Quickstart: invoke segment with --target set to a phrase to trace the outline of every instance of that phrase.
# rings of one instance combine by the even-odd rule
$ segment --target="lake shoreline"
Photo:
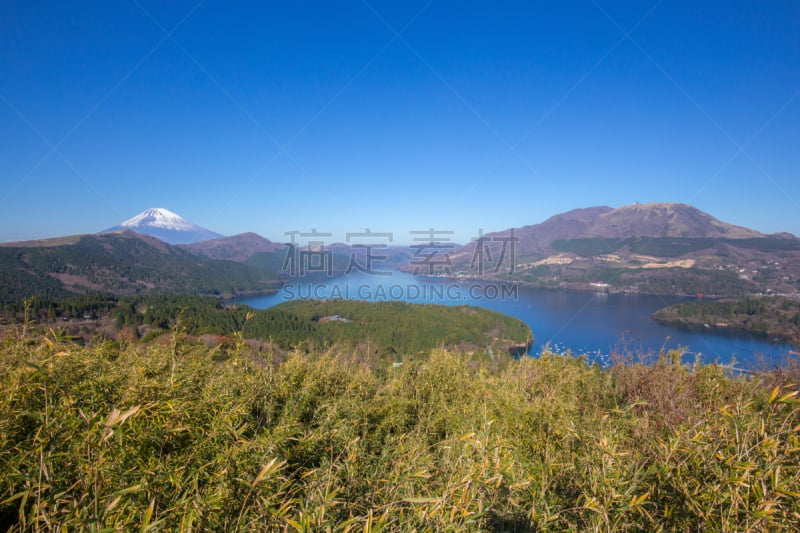
[[[800,319],[800,303],[784,297],[762,297],[731,300],[722,300],[714,302],[697,302],[671,305],[653,313],[651,317],[657,322],[686,329],[690,331],[702,331],[706,330],[729,333],[748,334],[769,342],[790,344],[800,349],[800,327],[794,323]],[[757,305],[757,310],[752,310]]]
[[[356,272],[348,276],[301,282],[296,279],[285,285],[278,293],[268,297],[240,298],[228,303],[248,305],[255,308],[264,308],[314,293],[318,288],[323,296],[329,296],[334,287],[345,296],[348,290],[351,298],[357,298],[359,286],[367,287],[366,294],[374,300],[389,299],[390,291],[380,292],[377,287],[395,285],[405,287],[419,286],[421,296],[416,297],[407,290],[398,295],[411,298],[393,298],[412,303],[427,303],[451,305],[468,305],[495,310],[524,321],[533,332],[536,341],[530,351],[534,356],[547,344],[560,353],[586,354],[589,359],[607,366],[613,353],[626,343],[645,353],[658,353],[661,349],[686,348],[707,360],[756,362],[763,356],[771,361],[782,362],[793,347],[767,339],[725,331],[689,331],[653,320],[651,315],[661,309],[674,304],[696,301],[696,296],[674,296],[650,295],[639,292],[604,292],[548,287],[509,281],[435,276],[416,276],[397,270],[392,277],[378,277]],[[482,288],[488,288],[490,297],[498,292],[502,283],[516,285],[514,296],[490,298]],[[470,298],[469,287],[474,287],[477,298]]]

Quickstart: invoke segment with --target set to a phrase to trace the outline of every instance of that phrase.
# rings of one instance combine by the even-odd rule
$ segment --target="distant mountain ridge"
[[[228,237],[224,237],[193,243],[179,245],[179,247],[193,254],[213,259],[228,260],[240,262],[244,262],[257,253],[270,253],[286,249],[285,245],[273,242],[255,233],[249,232]]]
[[[486,234],[480,245],[474,242],[451,251],[452,274],[459,277],[521,281],[538,286],[557,288],[588,289],[603,287],[608,289],[661,294],[682,294],[737,295],[770,292],[800,295],[800,240],[788,233],[768,235],[746,228],[726,223],[689,205],[677,203],[648,203],[613,208],[605,206],[577,209],[553,216],[538,224]],[[515,238],[512,254],[508,248],[502,268],[487,268],[476,260],[502,257],[502,241]]]
[[[170,244],[188,244],[213,239],[223,238],[223,235],[197,225],[176,214],[164,208],[151,208],[102,232],[107,233],[125,230],[130,230],[138,233],[152,236]]]
[[[38,247],[36,241],[0,246],[0,303],[14,302],[33,296],[46,300],[55,300],[74,294],[97,292],[119,295],[155,293],[169,293],[229,295],[267,292],[276,288],[278,276],[263,269],[231,261],[216,260],[199,257],[153,237],[125,230],[118,232],[45,240]]]
[[[800,297],[800,240],[788,233],[768,235],[721,221],[689,205],[673,203],[652,203],[613,208],[605,206],[577,209],[550,217],[542,223],[485,234],[483,242],[437,250],[436,262],[441,269],[433,272],[424,267],[431,251],[402,246],[374,249],[372,268],[375,272],[398,270],[463,278],[520,282],[542,287],[590,290],[605,286],[605,290],[662,294],[734,296],[749,294],[774,293]],[[318,281],[369,265],[369,249],[340,243],[327,244],[325,250],[330,266],[315,268],[304,264],[310,260],[309,249],[276,243],[252,232],[176,245],[167,244],[161,232],[151,236],[142,232],[157,229],[198,237],[197,226],[166,210],[149,210],[124,222],[132,228],[109,233],[0,244],[0,299],[23,298],[32,295],[55,298],[77,292],[101,291],[119,295],[152,292],[182,292],[200,294],[226,294],[267,291],[295,276]],[[515,241],[505,255],[502,248],[513,234]],[[476,260],[483,253],[483,263]]]
[[[373,255],[382,257],[371,266],[377,272],[395,269],[426,274],[450,275],[455,277],[519,281],[538,286],[589,290],[598,286],[613,290],[667,294],[743,295],[769,291],[785,293],[800,292],[800,241],[790,234],[766,235],[756,231],[724,222],[689,205],[677,203],[649,203],[617,207],[598,206],[573,210],[553,216],[541,223],[513,229],[514,243],[503,256],[503,241],[512,236],[512,229],[486,234],[482,246],[485,253],[483,267],[476,259],[481,253],[476,242],[439,250],[435,260],[437,270],[431,273],[425,260],[431,251],[402,247],[378,248]],[[201,256],[240,261],[287,278],[295,275],[288,266],[295,251],[285,243],[274,243],[255,234],[244,234],[182,246],[186,250]],[[366,249],[332,242],[324,247],[331,263],[329,275],[335,276],[367,264]],[[321,269],[299,275],[305,279],[324,280],[328,274]],[[496,263],[502,256],[505,263],[497,270]]]
[[[607,211],[596,218],[586,237],[622,238],[641,237],[720,238],[757,238],[765,236],[753,230],[723,222],[687,204],[675,203],[650,203],[628,205]]]
[[[519,238],[516,250],[522,257],[532,257],[553,252],[552,243],[559,240],[592,238],[623,239],[643,237],[656,238],[727,238],[731,239],[762,238],[767,236],[753,230],[723,222],[687,204],[675,203],[648,203],[624,206],[617,208],[602,206],[577,209],[555,215],[541,223],[514,229],[515,237]],[[511,228],[500,232],[486,234],[489,239],[510,235]],[[470,242],[461,252],[474,250],[475,244]]]

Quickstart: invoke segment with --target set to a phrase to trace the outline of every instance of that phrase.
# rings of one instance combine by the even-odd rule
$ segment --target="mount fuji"
[[[104,233],[128,230],[155,237],[170,244],[188,244],[223,237],[222,235],[199,226],[164,208],[151,208],[117,225],[102,232]]]

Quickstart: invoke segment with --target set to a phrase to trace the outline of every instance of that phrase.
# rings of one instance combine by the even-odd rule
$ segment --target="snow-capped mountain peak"
[[[132,229],[137,227],[146,226],[155,227],[179,231],[184,231],[196,229],[197,226],[175,213],[163,208],[151,208],[121,223],[120,226],[126,227]]]
[[[186,244],[224,237],[220,234],[203,228],[164,208],[151,208],[105,231],[110,232],[125,230],[130,230],[155,237],[171,244]]]

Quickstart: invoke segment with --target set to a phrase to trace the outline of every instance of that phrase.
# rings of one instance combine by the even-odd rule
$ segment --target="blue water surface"
[[[607,367],[617,357],[650,359],[664,349],[683,349],[685,361],[717,362],[751,370],[774,366],[793,356],[790,345],[746,334],[731,334],[710,329],[692,331],[660,324],[651,319],[650,315],[660,308],[688,300],[684,298],[629,294],[614,294],[538,289],[508,284],[489,283],[421,277],[394,271],[390,276],[377,276],[355,272],[346,276],[313,280],[295,279],[273,295],[240,298],[237,302],[264,309],[289,300],[313,298],[341,298],[374,301],[396,300],[409,302],[454,305],[468,304],[498,311],[523,321],[532,329],[535,339],[531,354],[538,355],[544,347],[556,352],[585,356],[591,361]]]

